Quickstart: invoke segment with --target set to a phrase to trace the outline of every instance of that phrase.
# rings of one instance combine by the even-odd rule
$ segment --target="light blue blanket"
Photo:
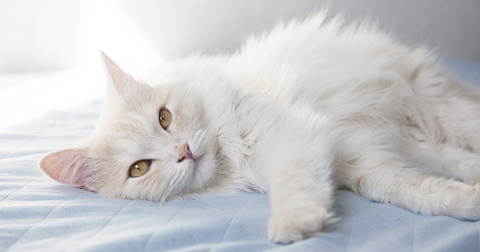
[[[54,111],[42,118],[0,133],[0,251],[240,251],[393,251],[480,251],[480,222],[461,221],[450,217],[429,217],[415,214],[392,205],[373,203],[351,192],[341,190],[336,192],[335,210],[343,218],[336,226],[322,237],[318,237],[288,245],[277,245],[268,242],[266,226],[270,211],[267,195],[247,194],[219,197],[206,200],[189,200],[172,202],[162,205],[150,202],[112,199],[87,191],[59,184],[51,180],[37,168],[36,161],[48,151],[77,144],[91,132],[96,123],[102,104],[98,101],[78,108]],[[458,77],[480,87],[480,62],[469,62],[449,60],[442,62]]]

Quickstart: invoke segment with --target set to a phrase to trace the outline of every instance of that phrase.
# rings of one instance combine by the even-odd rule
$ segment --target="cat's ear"
[[[114,92],[121,95],[126,95],[130,93],[132,88],[137,84],[132,76],[131,76],[125,72],[111,59],[102,51],[101,52],[102,58],[102,62],[104,67],[107,87],[107,94],[110,94]]]
[[[53,179],[59,182],[73,186],[93,190],[86,185],[86,183],[89,177],[89,166],[92,165],[90,159],[86,156],[85,149],[78,148],[74,149],[69,149],[57,151],[49,154],[42,159],[39,164],[40,168],[49,176]]]

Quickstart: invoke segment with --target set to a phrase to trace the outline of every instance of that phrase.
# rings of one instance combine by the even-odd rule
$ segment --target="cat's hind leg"
[[[467,220],[480,220],[480,184],[472,186],[452,179],[448,179],[425,175],[407,167],[400,162],[384,162],[374,167],[362,170],[362,172],[357,171],[344,174],[340,176],[344,185],[359,194],[373,201],[393,204],[414,212],[426,215],[445,215]]]
[[[456,148],[448,145],[444,145],[437,148],[438,149],[436,159],[437,164],[429,168],[437,174],[458,180],[467,184],[472,185],[480,183],[480,155],[465,149]]]
[[[417,164],[414,166],[426,173],[452,178],[471,185],[476,184],[480,182],[480,155],[466,146],[456,145],[446,141],[442,142],[436,141],[428,138],[416,127],[410,127],[404,132],[408,132],[410,136],[409,144],[402,148],[403,155],[407,157],[411,163]],[[447,136],[451,139],[459,136]]]

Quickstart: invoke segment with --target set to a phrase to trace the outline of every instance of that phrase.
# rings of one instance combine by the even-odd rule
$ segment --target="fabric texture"
[[[186,200],[170,202],[163,205],[145,201],[134,201],[108,198],[88,191],[56,183],[45,175],[36,165],[41,156],[50,151],[79,144],[94,128],[101,109],[101,100],[80,107],[51,111],[45,116],[0,132],[0,251],[263,251],[267,250],[280,251],[480,251],[480,222],[461,221],[451,217],[417,215],[396,206],[371,202],[349,191],[340,190],[336,191],[334,209],[342,219],[323,236],[309,239],[289,245],[270,244],[267,237],[267,224],[270,210],[267,196],[260,194],[244,194],[219,197],[203,200]],[[443,64],[455,75],[480,89],[480,62],[470,62],[458,60],[443,60]],[[28,75],[28,80],[32,82],[32,75]],[[56,90],[43,90],[48,93]],[[16,80],[21,82],[21,76]],[[8,92],[9,88],[1,91]]]

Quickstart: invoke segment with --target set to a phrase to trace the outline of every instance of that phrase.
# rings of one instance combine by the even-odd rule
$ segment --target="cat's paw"
[[[306,212],[306,211],[291,212],[287,211],[279,211],[272,214],[268,224],[268,235],[271,242],[283,244],[287,244],[315,236],[320,236],[325,227],[331,224],[336,220],[331,213],[324,208],[320,208],[313,211]]]
[[[453,210],[453,214],[446,214],[462,219],[472,221],[476,221],[480,220],[480,182],[470,187],[464,193],[458,194],[456,196],[451,204],[457,208]]]

